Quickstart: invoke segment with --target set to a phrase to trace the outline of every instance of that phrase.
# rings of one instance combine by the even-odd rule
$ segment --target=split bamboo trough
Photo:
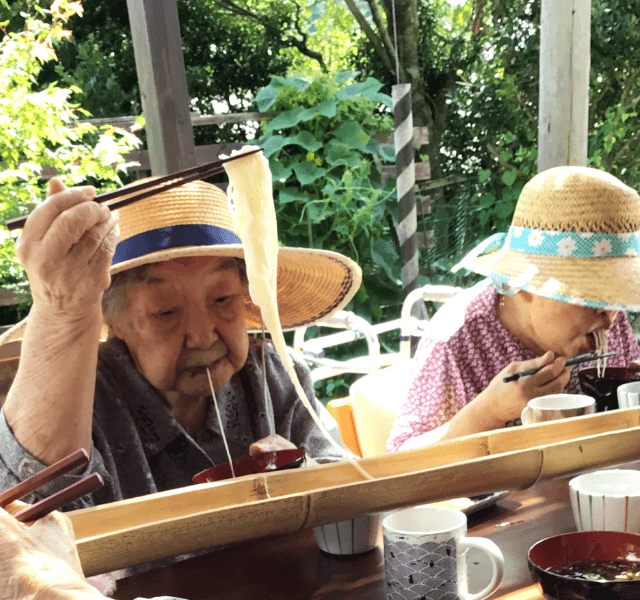
[[[357,462],[372,478],[367,478],[349,462],[256,475],[209,484],[202,484],[67,513],[73,522],[79,553],[85,574],[89,576],[181,554],[274,535],[290,534],[306,528],[363,514],[379,512],[430,502],[503,490],[525,489],[540,481],[640,459],[640,407],[473,435],[426,448],[361,459]]]

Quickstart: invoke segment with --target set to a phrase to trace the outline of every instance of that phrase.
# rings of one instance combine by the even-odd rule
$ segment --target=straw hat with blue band
[[[525,185],[519,198],[508,233],[495,234],[471,251],[453,270],[465,268],[490,278],[505,289],[527,291],[550,298],[599,309],[640,311],[640,195],[608,173],[588,167],[557,167],[540,173]]]
[[[114,211],[117,216],[120,234],[110,271],[112,275],[143,265],[185,257],[212,256],[244,258],[242,242],[235,232],[226,194],[217,186],[201,181],[194,181],[167,191],[145,198]],[[361,269],[355,262],[339,253],[323,250],[288,247],[280,247],[278,254],[278,304],[282,327],[286,330],[313,325],[345,307],[355,294],[361,282]],[[248,331],[262,331],[259,308],[253,304],[247,291],[245,299]],[[26,319],[0,336],[0,344],[21,339]]]

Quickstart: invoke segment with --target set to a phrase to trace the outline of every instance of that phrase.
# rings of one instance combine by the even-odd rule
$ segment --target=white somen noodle
[[[594,332],[594,336],[596,348],[596,354],[601,355],[607,353],[608,346],[607,333],[607,329],[599,329]],[[599,357],[596,362],[597,377],[600,378],[604,377],[605,371],[606,369],[607,357]]]
[[[349,457],[330,435],[314,410],[298,378],[287,350],[283,332],[281,327],[277,302],[277,274],[278,242],[277,225],[272,190],[272,178],[268,161],[262,152],[224,164],[229,180],[228,194],[236,232],[243,243],[250,297],[254,304],[259,307],[264,325],[271,335],[273,343],[301,401],[323,434],[336,450],[352,463],[359,472],[369,479],[373,479],[358,463]],[[232,156],[241,152],[259,149],[255,146],[246,146],[240,151],[233,152]]]

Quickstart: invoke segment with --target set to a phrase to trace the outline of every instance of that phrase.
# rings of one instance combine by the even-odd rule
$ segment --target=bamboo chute
[[[321,465],[317,467],[250,476],[221,482],[193,486],[70,512],[82,565],[87,576],[186,553],[274,535],[290,534],[302,529],[359,515],[463,496],[513,489],[526,489],[538,481],[640,459],[640,407],[473,435],[421,449],[362,459],[358,462],[374,479],[368,480],[349,462]]]

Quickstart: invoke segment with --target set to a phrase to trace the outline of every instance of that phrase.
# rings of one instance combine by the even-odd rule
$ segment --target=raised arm
[[[5,404],[5,416],[9,427],[22,447],[45,464],[50,464],[80,448],[91,449],[92,416],[100,329],[102,321],[101,298],[110,281],[109,268],[117,240],[116,222],[107,208],[92,201],[96,194],[93,187],[67,188],[55,177],[49,184],[47,200],[30,215],[16,244],[16,253],[28,276],[33,297],[33,302],[23,339],[19,367]]]

